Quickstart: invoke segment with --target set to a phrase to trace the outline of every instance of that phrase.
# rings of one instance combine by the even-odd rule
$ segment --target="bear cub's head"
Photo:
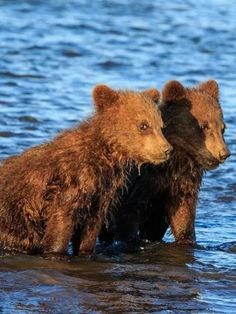
[[[215,168],[229,157],[230,153],[225,143],[223,133],[224,135],[225,125],[223,120],[223,116],[219,101],[219,90],[217,82],[213,80],[209,80],[194,88],[185,88],[179,81],[169,81],[164,87],[162,94],[162,98],[160,107],[166,128],[164,133],[169,142],[176,148],[180,148],[193,156],[198,163],[206,170]]]
[[[115,90],[105,85],[97,85],[93,91],[93,98],[100,125],[100,129],[104,138],[109,145],[114,147],[117,151],[138,164],[147,163],[151,163],[158,164],[168,159],[170,152],[172,148],[163,135],[162,131],[163,123],[160,112],[156,105],[160,95],[159,91],[155,89],[151,89],[141,92]]]

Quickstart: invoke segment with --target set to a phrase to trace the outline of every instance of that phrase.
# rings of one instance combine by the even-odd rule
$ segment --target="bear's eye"
[[[146,130],[150,129],[150,127],[148,123],[146,122],[142,122],[141,124],[140,122],[139,129],[142,133],[143,132],[148,131]]]
[[[202,123],[204,124],[200,124],[200,129],[203,131],[205,131],[209,129],[209,127],[208,123]]]

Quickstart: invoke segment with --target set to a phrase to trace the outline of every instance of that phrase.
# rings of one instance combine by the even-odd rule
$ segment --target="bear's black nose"
[[[173,149],[172,146],[168,145],[165,150],[165,152],[166,156],[169,156]]]
[[[219,157],[222,161],[226,160],[229,156],[230,158],[230,154],[229,150],[223,150],[219,153]]]

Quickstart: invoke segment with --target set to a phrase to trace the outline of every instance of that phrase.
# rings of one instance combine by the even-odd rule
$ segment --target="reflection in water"
[[[146,251],[130,254],[123,254],[112,256],[98,255],[95,260],[86,260],[72,257],[70,261],[51,261],[38,257],[19,255],[5,256],[1,258],[0,279],[4,293],[0,296],[2,308],[38,311],[61,311],[68,310],[72,312],[78,307],[82,311],[123,312],[134,312],[170,310],[179,312],[194,310],[198,311],[208,309],[210,313],[214,308],[220,311],[224,305],[226,310],[233,307],[232,297],[236,292],[235,282],[236,276],[236,256],[228,253],[206,249],[200,247],[192,248],[170,244],[158,244],[147,247]],[[235,268],[225,270],[225,264],[227,260],[235,263]],[[210,304],[214,298],[214,305]],[[223,290],[227,285],[227,291]]]
[[[105,0],[88,2],[83,0],[53,1],[0,1],[0,152],[1,159],[52,138],[56,132],[78,122],[91,112],[91,88],[97,83],[103,82],[115,87],[141,89],[152,87],[161,88],[168,79],[177,79],[189,86],[210,78],[218,79],[221,91],[221,101],[227,126],[226,139],[232,154],[229,160],[218,169],[207,173],[202,189],[197,211],[196,230],[199,246],[193,247],[178,246],[169,243],[149,245],[142,252],[124,253],[115,246],[108,252],[99,253],[93,261],[73,258],[68,261],[49,261],[37,256],[11,255],[0,255],[0,313],[111,313],[146,313],[150,312],[175,313],[234,313],[236,309],[236,221],[235,217],[236,199],[235,164],[236,160],[235,121],[235,55],[236,47],[235,18],[236,2],[219,0],[212,2],[202,1],[125,1]],[[165,241],[173,241],[168,234]]]
[[[45,304],[46,308],[52,310],[64,309],[68,306],[72,309],[76,305],[85,310],[112,312],[141,311],[146,308],[150,311],[160,309],[188,309],[192,308],[199,309],[203,308],[197,300],[200,291],[195,283],[195,271],[187,268],[188,263],[194,263],[193,250],[161,245],[150,249],[146,252],[120,256],[119,262],[112,263],[102,256],[98,256],[98,261],[86,261],[73,258],[70,263],[46,261],[41,258],[24,256],[19,255],[2,258],[2,270],[0,278],[3,283],[5,291],[11,291],[14,285],[13,297],[1,301],[8,308],[13,308],[19,305],[24,309],[36,310],[41,308],[41,303]],[[33,300],[25,304],[26,299]],[[24,289],[21,288],[24,282]],[[50,301],[50,305],[46,303]]]

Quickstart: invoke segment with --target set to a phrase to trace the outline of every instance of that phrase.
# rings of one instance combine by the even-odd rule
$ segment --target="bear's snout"
[[[222,163],[223,162],[228,158],[229,158],[231,154],[229,150],[226,148],[222,150],[219,152],[219,159]]]

